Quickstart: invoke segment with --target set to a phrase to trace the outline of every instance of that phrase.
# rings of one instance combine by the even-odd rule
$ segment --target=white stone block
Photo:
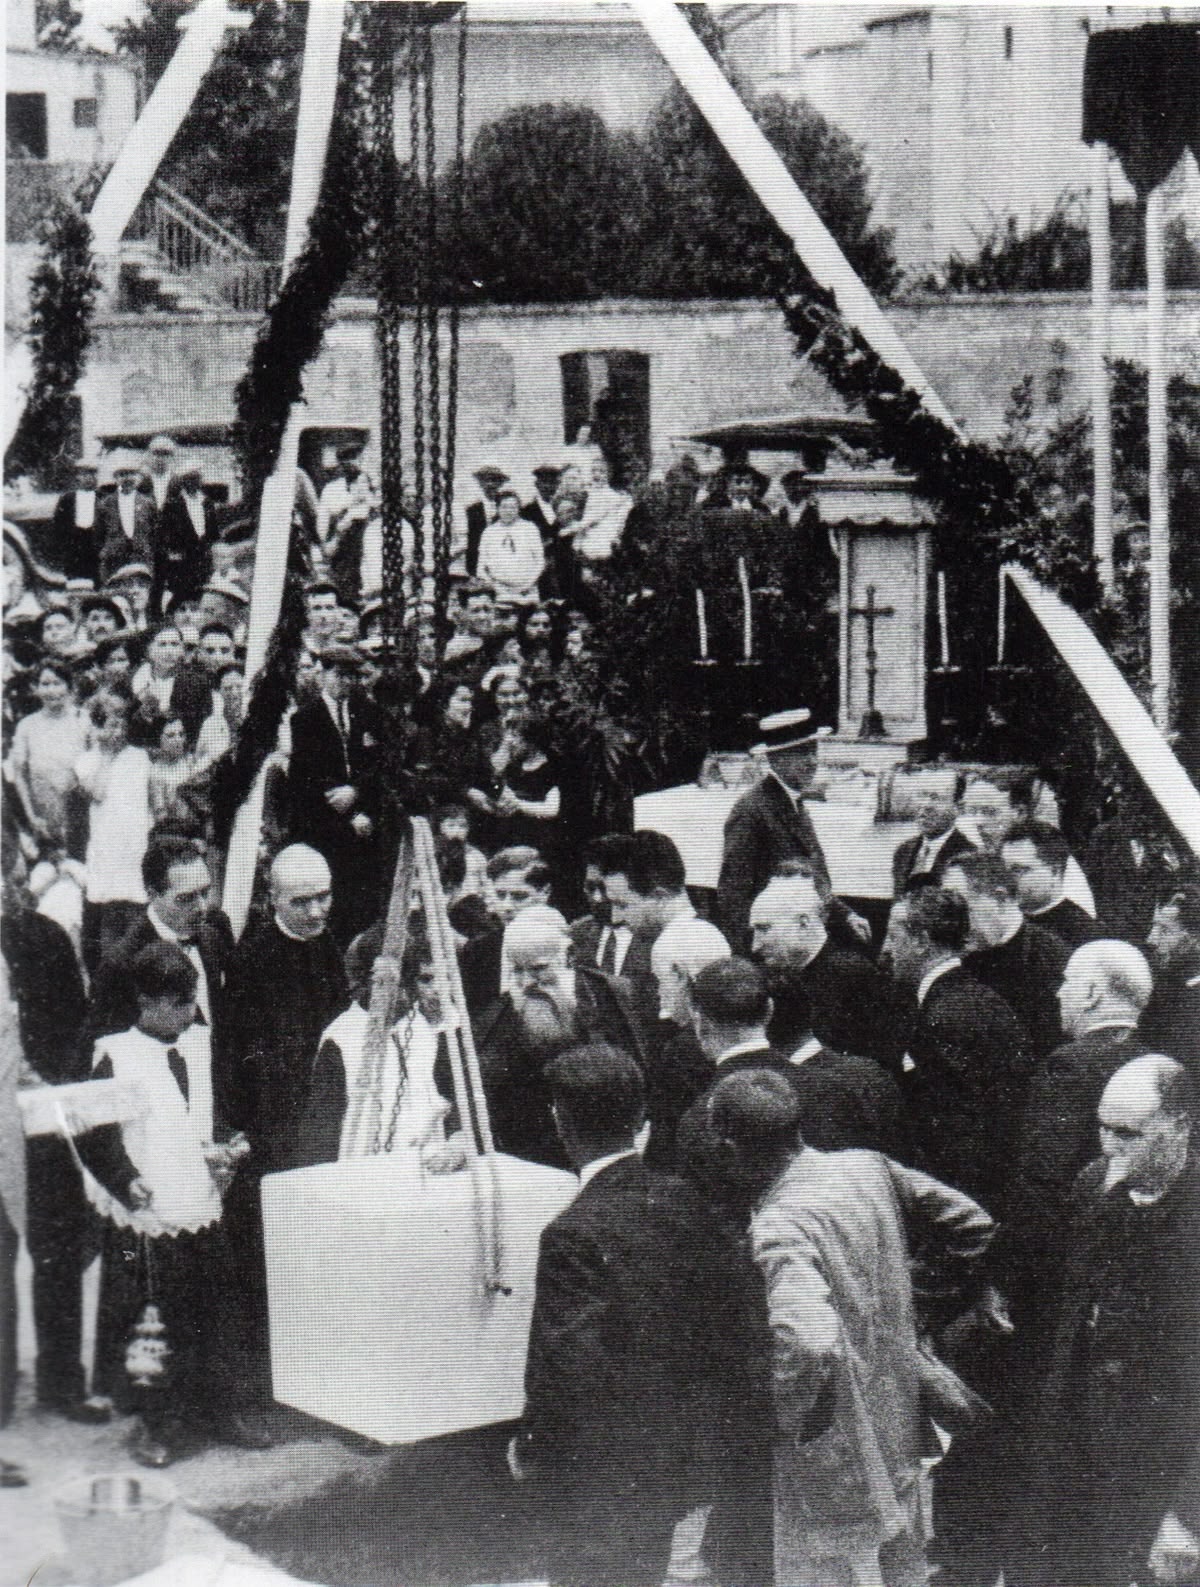
[[[573,1175],[502,1155],[497,1158],[501,1189],[505,1293],[486,1294],[478,1242],[474,1181],[468,1172],[424,1176],[411,1158],[396,1153],[266,1176],[262,1188],[274,1394],[280,1402],[385,1444],[406,1443],[519,1417],[523,1408],[523,1380],[539,1235],[548,1222],[572,1200],[579,1186]]]

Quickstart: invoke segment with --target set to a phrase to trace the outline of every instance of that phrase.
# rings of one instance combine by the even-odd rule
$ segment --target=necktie
[[[607,927],[600,958],[599,967],[605,975],[613,976],[616,972],[616,951],[617,947],[615,931],[612,927]]]
[[[167,1053],[167,1063],[172,1074],[186,1103],[190,1101],[189,1082],[186,1064],[178,1049],[171,1047]]]

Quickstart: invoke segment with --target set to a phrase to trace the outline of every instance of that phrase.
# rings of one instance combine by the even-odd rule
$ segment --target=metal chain
[[[388,7],[372,7],[372,102],[374,143],[372,167],[376,239],[377,340],[380,372],[380,480],[385,634],[394,648],[400,644],[403,632],[405,569],[401,507],[403,478],[401,371],[400,343],[403,317],[397,270],[398,241],[394,107],[396,34]]]
[[[443,495],[440,373],[439,276],[434,98],[434,63],[432,27],[425,27],[423,35],[422,65],[424,82],[424,184],[427,275],[431,289],[427,301],[428,360],[430,521],[435,563],[442,538],[442,503]],[[419,588],[423,590],[424,564],[422,560]]]
[[[424,377],[426,305],[429,297],[428,282],[429,264],[419,240],[412,251],[414,260],[414,316],[412,402],[413,406],[413,482],[417,501],[416,520],[414,524],[414,562],[419,569],[424,559],[423,530],[426,501],[425,462],[425,381]],[[410,155],[413,186],[418,189],[420,182],[422,68],[424,63],[422,37],[424,26],[419,19],[417,6],[412,6],[409,25]]]
[[[397,1085],[383,1151],[390,1154],[393,1149],[402,1103],[409,1089],[409,1061],[411,1054],[413,1032],[417,1010],[415,1001],[404,1019],[402,1039],[397,1042],[395,1031],[390,1032],[388,1040],[395,1046],[398,1064]]]
[[[449,340],[444,477],[443,482],[443,539],[435,554],[435,625],[439,655],[449,634],[450,555],[453,534],[454,482],[456,456],[461,280],[457,278],[452,284],[449,318]],[[457,50],[455,149],[452,207],[452,254],[457,269],[461,272],[465,193],[465,128],[467,41],[467,19],[465,4],[459,14]]]

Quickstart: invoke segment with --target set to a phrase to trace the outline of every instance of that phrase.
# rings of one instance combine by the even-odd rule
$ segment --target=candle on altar
[[[745,661],[751,661],[753,654],[753,643],[751,597],[747,570],[744,557],[738,557],[738,578],[741,591],[743,616],[743,656]]]
[[[1005,656],[1006,624],[1006,571],[1002,565],[999,572],[998,618],[997,653],[997,665],[1003,665]]]
[[[949,668],[948,621],[946,576],[944,570],[939,570],[937,577],[937,586],[940,648],[940,661],[942,668]]]
[[[705,601],[703,591],[698,588],[695,590],[699,643],[699,659],[703,661],[708,659],[708,637],[706,619]]]

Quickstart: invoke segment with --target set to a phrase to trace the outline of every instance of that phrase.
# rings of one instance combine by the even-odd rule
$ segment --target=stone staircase
[[[282,267],[255,254],[243,241],[184,196],[156,180],[139,207],[121,244],[117,302],[124,312],[170,313],[198,317],[218,309],[263,314],[278,290]]]

